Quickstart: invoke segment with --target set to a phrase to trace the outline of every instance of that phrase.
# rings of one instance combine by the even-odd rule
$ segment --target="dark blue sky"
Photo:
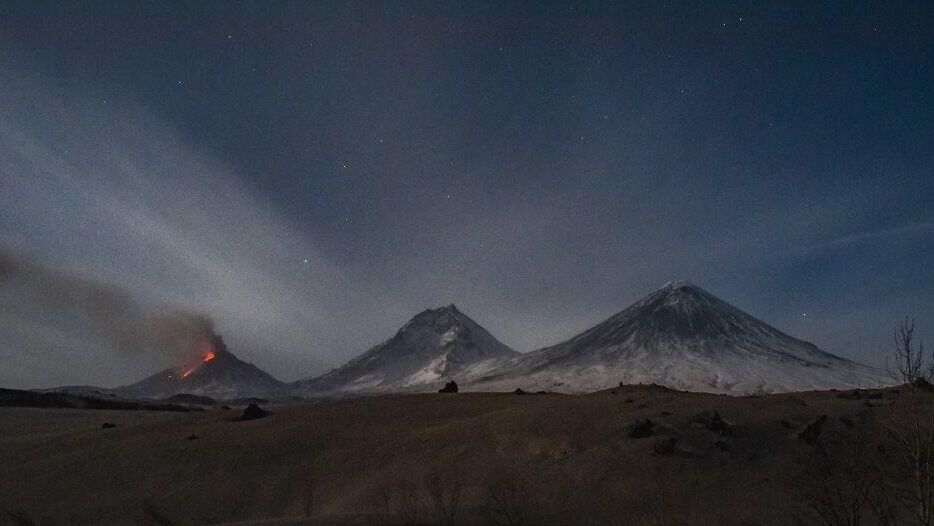
[[[420,309],[453,302],[509,345],[522,351],[557,342],[623,308],[668,280],[688,279],[783,330],[846,357],[881,366],[893,325],[904,315],[915,315],[923,334],[934,334],[934,71],[934,9],[929,2],[689,2],[508,4],[468,2],[328,3],[43,3],[29,1],[0,5],[0,243],[46,264],[123,285],[145,300],[208,311],[237,352],[286,380],[312,375],[381,341]],[[147,372],[134,362],[91,371],[97,353],[55,337],[37,341],[26,330],[14,346],[36,348],[19,364],[29,370],[5,383],[113,382]],[[56,345],[70,361],[61,367],[43,365]],[[16,355],[9,341],[0,354]]]

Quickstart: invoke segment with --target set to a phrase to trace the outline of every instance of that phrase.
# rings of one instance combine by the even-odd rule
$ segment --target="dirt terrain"
[[[900,405],[898,391],[818,392],[747,397],[684,393],[653,386],[629,386],[587,395],[480,393],[405,395],[314,402],[292,407],[268,407],[270,417],[238,422],[242,407],[185,413],[86,409],[0,408],[0,524],[416,524],[807,524],[797,482],[826,437],[858,430],[868,418],[884,417]]]

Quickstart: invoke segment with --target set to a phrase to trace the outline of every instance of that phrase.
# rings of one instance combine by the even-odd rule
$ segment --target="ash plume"
[[[191,359],[197,352],[199,343],[214,336],[213,322],[207,314],[171,308],[148,309],[143,307],[128,290],[112,284],[75,275],[49,267],[33,259],[20,256],[0,246],[0,316],[5,320],[18,320],[38,330],[51,327],[61,333],[74,335],[77,339],[102,342],[104,346],[128,353],[156,353],[167,357],[175,363]]]

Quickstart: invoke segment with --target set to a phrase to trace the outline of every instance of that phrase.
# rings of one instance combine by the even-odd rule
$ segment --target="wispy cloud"
[[[335,329],[358,293],[337,267],[317,249],[315,242],[247,185],[236,171],[202,152],[195,151],[170,130],[132,103],[103,106],[78,97],[67,99],[11,77],[6,95],[0,96],[0,165],[2,188],[0,195],[0,240],[16,250],[42,260],[45,267],[109,282],[132,293],[144,306],[170,305],[210,314],[238,353],[280,373],[292,369],[292,376],[306,375],[332,361]],[[48,337],[19,338],[16,353],[49,354]],[[129,379],[106,375],[90,376],[87,380],[115,384]],[[70,366],[67,352],[58,361],[64,369]],[[0,384],[22,383],[15,378],[1,377]],[[274,360],[264,360],[264,352],[276,355]],[[40,349],[21,348],[33,341]],[[3,309],[18,308],[4,301]],[[14,352],[6,341],[5,352]]]
[[[925,221],[921,222],[913,222],[891,227],[868,230],[842,236],[826,241],[810,245],[801,252],[810,253],[828,250],[835,250],[861,244],[892,240],[914,235],[925,235],[934,234],[934,222]]]

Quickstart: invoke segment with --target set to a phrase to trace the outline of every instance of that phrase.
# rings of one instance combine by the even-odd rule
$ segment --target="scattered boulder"
[[[841,422],[842,423],[848,428],[852,429],[855,425],[855,423],[852,418],[846,415],[843,415],[839,417],[839,418]]]
[[[634,399],[628,398],[624,400],[624,403],[634,403],[635,401]]]
[[[266,417],[272,413],[263,409],[257,405],[250,403],[244,410],[239,419],[241,421],[245,421],[258,419]]]
[[[187,437],[187,440],[196,440],[200,438],[199,436],[193,433]]]
[[[513,392],[513,394],[518,395],[523,395],[527,394],[525,391],[520,388],[516,388]]]
[[[678,441],[676,437],[660,438],[653,445],[653,453],[657,455],[670,455],[675,453],[677,442]]]
[[[672,412],[668,411],[662,411],[661,414],[663,416],[672,416],[673,414]]]
[[[810,423],[800,432],[796,435],[799,439],[809,444],[814,445],[820,436],[823,426],[828,419],[828,415],[822,415]]]
[[[458,393],[458,387],[455,381],[451,381],[447,382],[443,388],[439,389],[439,393]]]
[[[731,449],[730,444],[722,440],[717,440],[714,444],[715,447],[720,450],[726,452],[730,450]]]
[[[732,430],[732,426],[722,418],[716,410],[711,411],[706,411],[699,414],[692,420],[692,423],[698,426],[723,436],[731,435]]]
[[[654,434],[654,423],[649,419],[645,419],[641,420],[638,420],[629,426],[627,434],[629,438],[643,438],[651,436]]]
[[[106,422],[101,425],[102,430],[103,429],[106,429],[115,428],[116,426],[117,425],[109,422]]]

